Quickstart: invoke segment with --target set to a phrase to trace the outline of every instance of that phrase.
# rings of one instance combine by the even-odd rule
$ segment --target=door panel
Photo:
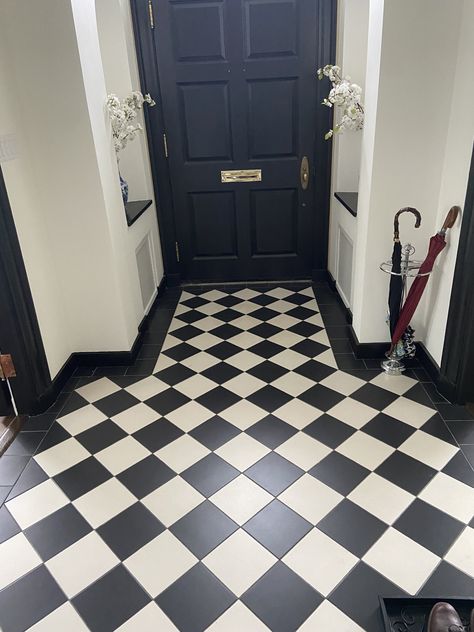
[[[311,273],[315,212],[313,171],[308,189],[303,191],[300,185],[300,161],[306,155],[311,159],[315,134],[318,2],[311,0],[223,0],[209,1],[153,0],[159,23],[154,39],[162,96],[161,102],[169,149],[169,163],[176,230],[183,276],[188,279],[225,280],[306,277]],[[221,170],[262,169],[262,182],[221,182]]]

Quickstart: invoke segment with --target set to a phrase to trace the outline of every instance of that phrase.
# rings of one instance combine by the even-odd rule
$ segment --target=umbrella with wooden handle
[[[419,269],[418,274],[413,282],[401,311],[391,342],[391,351],[392,351],[409,324],[418,305],[428,281],[429,275],[433,268],[436,258],[446,245],[445,235],[447,230],[453,226],[461,209],[459,206],[453,206],[450,210],[440,231],[430,239],[428,254]]]

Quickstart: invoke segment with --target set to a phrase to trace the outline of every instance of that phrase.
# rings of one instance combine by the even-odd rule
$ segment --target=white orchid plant
[[[148,93],[143,95],[140,91],[134,91],[124,99],[120,99],[114,94],[107,95],[106,106],[110,116],[115,150],[117,154],[124,149],[128,142],[134,139],[138,133],[142,131],[143,127],[140,123],[135,122],[139,112],[143,108],[143,104],[146,103],[151,107],[157,104]]]
[[[334,106],[342,109],[342,116],[337,124],[325,134],[325,140],[332,138],[335,134],[344,132],[346,130],[358,131],[363,128],[364,118],[364,111],[361,101],[362,90],[360,86],[351,82],[351,78],[342,76],[340,67],[336,65],[328,65],[318,69],[317,76],[319,80],[328,77],[332,85],[328,97],[323,100],[322,104],[330,108]]]

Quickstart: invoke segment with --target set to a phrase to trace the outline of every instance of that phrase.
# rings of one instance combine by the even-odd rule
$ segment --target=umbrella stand
[[[402,281],[402,288],[400,309],[402,307],[407,293],[407,283],[409,278],[420,276],[428,276],[430,272],[420,275],[417,273],[423,262],[416,260],[411,257],[415,252],[415,247],[408,243],[402,249],[401,272],[392,271],[392,260],[386,261],[380,264],[380,269],[384,272],[388,274],[401,277]],[[401,358],[397,356],[396,348],[394,348],[385,360],[381,361],[381,366],[387,374],[394,375],[401,375],[406,369],[405,365]]]

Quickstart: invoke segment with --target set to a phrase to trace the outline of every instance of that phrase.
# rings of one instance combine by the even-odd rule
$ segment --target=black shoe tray
[[[470,630],[469,621],[471,612],[474,608],[474,598],[458,597],[379,597],[385,632],[428,632],[427,625],[429,614],[433,606],[439,602],[446,602],[452,605],[459,614],[466,632],[474,632]]]

